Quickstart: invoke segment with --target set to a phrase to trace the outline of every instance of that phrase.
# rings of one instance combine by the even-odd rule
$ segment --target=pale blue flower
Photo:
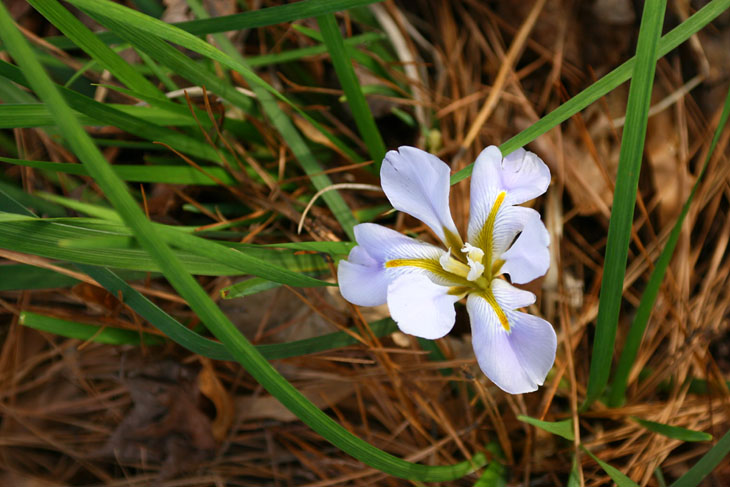
[[[545,274],[549,266],[549,235],[537,211],[519,205],[544,193],[550,181],[550,170],[536,154],[520,149],[503,158],[497,146],[489,146],[476,159],[471,182],[470,218],[466,243],[459,235],[449,209],[450,168],[435,156],[415,148],[405,147],[387,153],[381,169],[381,184],[393,207],[423,221],[440,238],[446,249],[413,239],[383,226],[367,223],[354,227],[357,245],[339,265],[338,276],[341,293],[349,302],[364,306],[374,306],[386,303],[400,330],[405,333],[428,339],[441,338],[451,330],[455,321],[454,303],[465,297],[472,328],[472,341],[477,360],[484,373],[504,391],[515,394],[535,391],[543,382],[554,361],[557,341],[552,325],[543,319],[517,310],[535,302],[535,294],[515,287],[500,276],[509,273],[511,283],[524,284]]]

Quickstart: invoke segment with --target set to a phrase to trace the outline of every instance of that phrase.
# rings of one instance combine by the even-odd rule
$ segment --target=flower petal
[[[509,275],[512,283],[523,284],[529,282],[545,274],[550,264],[549,246],[550,240],[549,234],[540,218],[539,213],[532,211],[530,216],[525,222],[521,233],[517,239],[507,251],[500,255],[505,262],[500,271]]]
[[[338,282],[341,294],[347,301],[360,306],[377,306],[387,302],[387,289],[389,281],[385,268],[380,264],[361,246],[356,246],[351,251],[347,260],[341,260],[338,265]]]
[[[476,357],[480,367],[487,377],[505,392],[516,394],[535,391],[542,384],[554,361],[557,339],[551,325],[543,319],[524,313],[513,311],[506,311],[510,324],[510,332],[506,331],[499,321],[493,308],[482,298],[476,295],[470,295],[467,301],[467,310],[471,319],[473,345]]]
[[[544,193],[550,182],[550,170],[539,157],[533,153],[520,148],[503,158],[499,149],[495,146],[489,146],[481,152],[475,163],[472,175],[471,188],[470,220],[468,230],[468,240],[473,243],[485,224],[499,193],[503,191],[506,193],[500,208],[498,215],[511,206],[523,203]]]
[[[412,259],[437,259],[445,252],[438,247],[406,236],[392,229],[374,223],[365,223],[354,226],[355,239],[359,245],[366,249],[368,254],[376,261],[383,265],[387,260],[407,258]]]
[[[505,311],[509,311],[528,306],[535,302],[536,296],[531,292],[514,287],[506,281],[501,279],[493,279],[491,283],[491,289],[497,302]]]
[[[455,321],[455,314],[454,303],[462,297],[448,294],[449,288],[432,282],[429,278],[422,274],[404,274],[396,278],[388,287],[387,303],[392,317],[402,332],[427,339],[435,339],[443,337],[452,329]]]
[[[436,246],[410,238],[386,227],[370,223],[355,225],[354,232],[358,245],[352,249],[347,259],[339,262],[338,269],[338,280],[341,293],[345,299],[354,304],[362,306],[376,306],[387,302],[387,285],[399,275],[411,273],[432,274],[423,268],[408,266],[389,268],[384,267],[387,261],[399,259],[417,259],[437,261],[445,252]],[[443,280],[436,276],[430,276],[437,281]]]
[[[498,194],[502,191],[500,172],[502,157],[500,150],[495,146],[489,146],[480,153],[475,162],[470,184],[470,215],[468,229],[468,241],[474,243],[486,222],[496,199]]]
[[[503,160],[501,166],[501,179],[503,189],[507,191],[506,203],[514,205],[523,203],[543,194],[547,189],[551,178],[550,171],[546,164],[534,153],[519,148],[508,155]]]
[[[449,205],[450,171],[449,166],[435,156],[416,148],[404,146],[395,151],[388,151],[382,164],[380,174],[382,188],[394,208],[421,220],[432,229],[441,240],[449,246],[447,232],[458,236],[458,232],[452,218]]]

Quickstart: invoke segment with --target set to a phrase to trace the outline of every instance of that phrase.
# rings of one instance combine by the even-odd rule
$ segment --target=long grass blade
[[[730,431],[728,431],[693,467],[672,484],[670,487],[695,487],[701,483],[703,479],[713,471],[730,453]]]
[[[106,268],[84,265],[76,266],[96,281],[114,296],[121,296],[123,301],[142,317],[168,337],[190,351],[213,359],[231,361],[235,360],[231,354],[222,343],[211,340],[202,336],[180,323],[133,288],[113,272]],[[325,335],[281,344],[256,345],[256,347],[266,359],[271,360],[304,355],[352,345],[358,343],[350,334],[340,331]],[[373,332],[378,337],[391,333],[397,329],[393,320],[385,319],[369,324]]]
[[[363,94],[360,84],[353,68],[351,59],[345,47],[342,35],[334,15],[328,14],[316,18],[337,75],[344,91],[356,125],[369,151],[371,157],[378,170],[385,153],[385,146],[369,106]]]
[[[328,14],[378,2],[383,0],[303,0],[287,4],[243,12],[229,15],[183,22],[172,24],[176,27],[194,35],[202,35],[262,27]],[[66,38],[56,37],[47,40],[53,45],[63,49],[73,48],[74,44]],[[108,44],[119,42],[120,38],[112,32],[105,32],[98,34],[100,40]]]
[[[149,81],[103,42],[79,20],[67,10],[56,0],[29,0],[30,4],[68,37],[72,41],[112,74],[131,89],[147,96],[165,99],[164,95]]]
[[[723,110],[708,151],[706,158],[688,197],[683,206],[681,212],[659,257],[656,262],[646,287],[642,295],[635,315],[632,322],[616,368],[610,389],[608,404],[612,407],[618,407],[624,402],[628,379],[632,366],[637,356],[641,341],[666,272],[679,239],[682,227],[692,201],[706,170],[730,114],[730,90],[728,90]]]
[[[617,176],[607,240],[593,350],[584,408],[588,406],[601,395],[607,383],[611,367],[620,308],[639,177],[656,63],[656,51],[661,31],[667,1],[645,2],[637,44],[636,62],[630,88],[626,111],[626,123],[623,131]]]

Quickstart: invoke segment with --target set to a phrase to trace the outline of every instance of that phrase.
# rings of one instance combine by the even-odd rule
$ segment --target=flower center
[[[451,248],[438,259],[442,269],[450,273],[466,279],[471,282],[475,281],[483,275],[485,268],[481,261],[484,256],[484,251],[467,243],[460,249],[466,256],[467,264],[464,263],[451,253]]]

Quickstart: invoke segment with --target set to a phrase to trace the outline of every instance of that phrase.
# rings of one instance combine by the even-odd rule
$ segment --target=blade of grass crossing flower
[[[56,0],[28,0],[31,5],[70,39],[130,89],[149,96],[165,99],[163,94],[150,82],[140,74],[137,70],[101,41],[86,26],[67,10]]]
[[[82,127],[34,55],[29,45],[17,29],[4,5],[0,3],[0,37],[13,58],[17,61],[37,95],[57,117],[59,127],[69,145],[82,162],[143,247],[157,262],[167,279],[211,331],[254,378],[293,413],[334,445],[374,468],[394,476],[424,481],[446,481],[461,477],[485,464],[487,458],[480,452],[471,459],[454,465],[432,466],[411,463],[382,451],[352,434],[329,417],[280,375],[236,328],[194,279],[185,270],[175,255],[165,243],[157,238],[154,227],[128,192],[124,184],[113,172],[102,155]]]
[[[656,51],[666,7],[666,0],[645,2],[636,50],[636,62],[630,87],[626,111],[626,122],[623,132],[615,187],[607,240],[597,319],[589,377],[584,408],[588,406],[601,395],[607,383],[611,367],[618,321],[637,191],[656,63]]]
[[[670,487],[695,487],[701,483],[703,479],[713,471],[730,453],[730,431],[728,431],[693,467],[672,484]]]
[[[333,14],[328,14],[316,18],[337,75],[345,94],[355,122],[360,133],[378,170],[385,154],[385,146],[369,106],[364,96],[359,82],[352,65],[352,61],[346,50],[339,27]]]
[[[345,10],[378,2],[383,0],[302,0],[296,2],[229,15],[177,23],[173,25],[194,35],[201,35],[255,28],[278,24]],[[65,49],[73,48],[74,44],[66,38],[58,37],[57,38],[47,39],[53,46]],[[112,32],[105,32],[98,34],[100,40],[108,44],[118,42],[119,38]]]
[[[506,155],[517,149],[526,145],[582,110],[631,78],[636,60],[634,56],[555,109],[527,128],[500,145],[501,153]],[[730,7],[730,0],[712,0],[706,5],[661,38],[657,50],[658,59],[674,49],[708,24]],[[455,184],[472,174],[473,164],[469,165],[451,176],[451,184]]]
[[[691,203],[704,174],[730,114],[730,90],[728,90],[724,106],[704,163],[676,222],[651,274],[647,285],[641,297],[640,302],[632,322],[612,380],[608,403],[612,407],[618,407],[624,402],[626,389],[631,368],[636,358],[642,339],[662,282],[679,239],[684,220],[689,210]]]

